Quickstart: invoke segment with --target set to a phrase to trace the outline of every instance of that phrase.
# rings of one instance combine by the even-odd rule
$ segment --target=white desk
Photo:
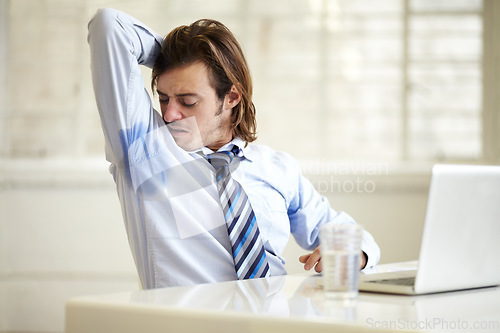
[[[415,331],[446,332],[500,332],[500,287],[488,288],[422,296],[403,296],[368,293],[361,293],[356,303],[348,307],[326,300],[320,287],[321,276],[308,273],[270,278],[141,291],[76,298],[68,301],[66,311],[66,333],[90,333],[173,332],[177,333],[266,332],[355,332],[398,331],[411,332]],[[381,265],[378,270],[391,270],[391,266]]]

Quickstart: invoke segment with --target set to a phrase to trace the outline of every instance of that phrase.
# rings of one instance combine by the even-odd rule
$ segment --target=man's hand
[[[317,273],[321,273],[323,269],[321,259],[320,246],[318,246],[313,252],[299,257],[299,261],[304,264],[304,269],[307,271],[314,267],[314,268]],[[360,269],[366,268],[365,267],[367,262],[367,258],[365,253],[361,250],[360,261]]]
[[[314,267],[316,272],[318,273],[322,272],[322,267],[320,250],[320,246],[318,246],[313,252],[299,257],[299,261],[304,264],[304,269],[307,271]]]

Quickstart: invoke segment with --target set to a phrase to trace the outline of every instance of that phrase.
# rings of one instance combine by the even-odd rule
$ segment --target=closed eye
[[[179,95],[177,96],[179,103],[180,103],[184,106],[188,107],[192,107],[196,105],[197,104],[199,99],[197,95],[193,94],[182,94],[184,95]]]
[[[179,94],[172,98],[177,98],[178,102],[183,106],[188,107],[193,107],[197,104],[199,99],[197,94],[190,93],[187,93],[183,94]],[[160,104],[167,104],[170,102],[170,98],[167,94],[157,90],[157,92],[159,96],[159,100]]]
[[[184,100],[180,100],[180,103],[184,106],[189,107],[193,107],[197,104],[196,100],[195,102],[188,101],[190,102]]]

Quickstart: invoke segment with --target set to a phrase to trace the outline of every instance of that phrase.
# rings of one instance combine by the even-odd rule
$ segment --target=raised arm
[[[152,106],[151,99],[145,88],[139,65],[144,65],[151,68],[161,47],[162,38],[140,22],[125,13],[111,9],[102,9],[97,12],[88,25],[88,41],[90,48],[92,77],[96,101],[106,142],[106,157],[111,163],[119,164],[126,160],[128,147],[137,139],[156,126],[155,122],[156,116]]]

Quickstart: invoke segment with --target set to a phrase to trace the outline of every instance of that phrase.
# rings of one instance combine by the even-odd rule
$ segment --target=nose
[[[168,123],[176,121],[183,119],[183,115],[182,114],[179,106],[175,99],[170,99],[170,100],[167,105],[163,106],[162,108],[163,118],[166,123]]]

